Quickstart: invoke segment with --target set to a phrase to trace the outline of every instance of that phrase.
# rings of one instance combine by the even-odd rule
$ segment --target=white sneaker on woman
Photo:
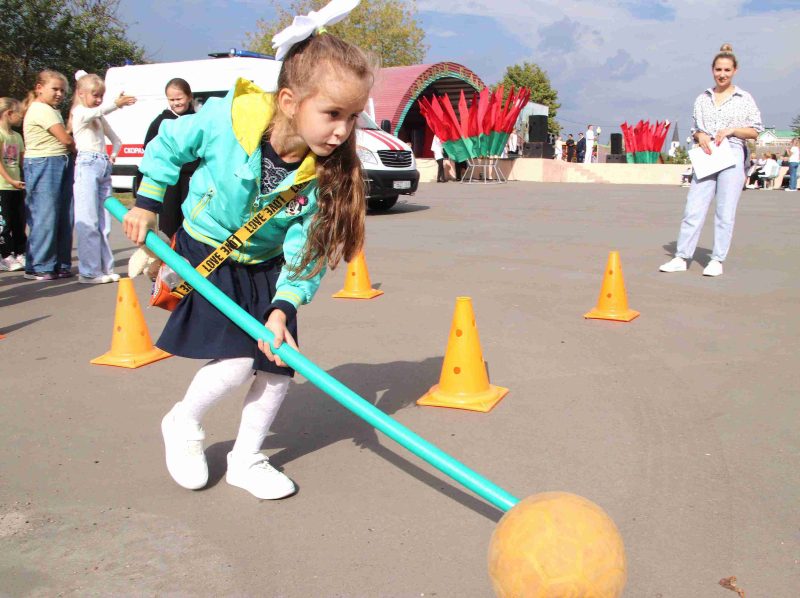
[[[83,284],[107,284],[113,281],[106,275],[101,275],[94,277],[79,275],[78,279],[78,283]]]
[[[708,264],[703,271],[703,276],[708,276],[715,277],[723,274],[723,267],[721,262],[717,260],[712,260]]]
[[[666,263],[661,265],[659,269],[662,272],[679,272],[687,270],[687,264],[685,259],[680,257],[676,257]]]
[[[270,465],[267,457],[260,453],[240,455],[230,451],[227,456],[228,469],[225,480],[230,484],[244,489],[260,499],[271,500],[283,498],[294,493],[296,488],[291,479]]]
[[[163,418],[161,426],[164,439],[167,469],[176,483],[185,488],[193,490],[203,488],[208,483],[208,468],[203,445],[205,434],[203,428],[197,423],[183,416],[177,404]]]

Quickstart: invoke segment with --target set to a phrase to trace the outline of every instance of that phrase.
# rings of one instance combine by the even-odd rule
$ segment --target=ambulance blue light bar
[[[274,60],[274,56],[246,50],[240,50],[235,48],[231,48],[226,52],[221,52],[209,53],[208,56],[215,58],[240,57],[244,57]]]

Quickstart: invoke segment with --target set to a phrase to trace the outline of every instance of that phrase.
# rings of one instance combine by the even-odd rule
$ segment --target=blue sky
[[[800,0],[608,0],[417,0],[418,16],[430,47],[425,62],[451,60],[471,68],[489,85],[501,78],[506,66],[526,61],[536,62],[547,71],[563,105],[557,117],[568,133],[582,130],[588,122],[601,125],[607,133],[618,129],[619,123],[643,118],[678,121],[682,138],[689,130],[692,102],[699,92],[711,85],[710,62],[722,42],[732,44],[741,65],[735,82],[755,96],[766,125],[785,129],[800,111],[800,55],[796,39],[800,30]],[[178,3],[161,0],[121,0],[120,16],[129,26],[128,35],[143,46],[152,61],[201,59],[209,52],[244,46],[247,32],[254,31],[257,18],[269,18],[269,3],[256,0],[186,0]]]

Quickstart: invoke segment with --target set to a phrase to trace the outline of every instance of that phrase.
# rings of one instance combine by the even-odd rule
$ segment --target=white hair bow
[[[76,71],[74,75],[75,81],[81,80],[80,79],[84,76],[89,75],[86,71],[81,69],[81,70]]]
[[[275,35],[272,39],[272,45],[275,50],[275,60],[281,60],[288,53],[292,46],[308,38],[320,29],[328,25],[332,25],[342,20],[354,9],[359,5],[360,0],[333,0],[318,11],[313,11],[306,15],[296,16],[291,25]]]

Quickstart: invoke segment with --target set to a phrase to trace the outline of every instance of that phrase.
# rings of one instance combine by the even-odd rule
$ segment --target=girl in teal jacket
[[[368,98],[373,81],[373,65],[361,50],[330,34],[316,34],[290,48],[280,71],[277,94],[266,94],[251,82],[240,79],[224,99],[210,99],[199,113],[163,123],[157,137],[148,144],[140,169],[144,176],[137,191],[136,205],[124,219],[123,230],[130,239],[141,245],[149,229],[153,231],[166,187],[177,182],[182,164],[200,160],[183,205],[184,223],[175,236],[175,249],[195,267],[257,213],[290,187],[301,188],[295,198],[232,252],[207,278],[272,331],[276,348],[285,342],[297,349],[296,309],[312,299],[326,268],[355,256],[364,241],[364,186],[356,150],[354,125]],[[296,491],[292,480],[272,467],[260,449],[287,391],[292,371],[262,341],[257,344],[196,292],[188,293],[173,312],[157,345],[172,354],[209,360],[197,373],[184,396],[162,420],[167,467],[177,484],[190,489],[204,488],[209,478],[203,446],[202,416],[235,387],[251,380],[236,441],[228,457],[227,481],[263,499],[279,499]]]

